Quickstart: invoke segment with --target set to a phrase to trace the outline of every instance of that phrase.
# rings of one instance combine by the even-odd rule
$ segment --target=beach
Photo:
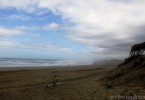
[[[69,100],[67,99],[75,100],[80,99],[85,100],[92,98],[98,98],[98,91],[100,95],[102,91],[97,89],[101,89],[101,85],[98,84],[101,84],[97,81],[101,75],[111,68],[99,68],[92,66],[79,66],[77,67],[63,67],[39,68],[35,68],[31,67],[27,69],[26,68],[9,70],[8,69],[4,71],[0,70],[0,100],[63,100]]]
[[[101,67],[94,65],[87,65],[83,66],[66,66],[59,66],[53,67],[55,66],[49,67],[28,67],[20,69],[2,70],[0,72],[0,100],[111,100],[116,97],[114,96],[119,96],[123,94],[126,95],[134,94],[139,95],[144,95],[140,93],[144,93],[142,89],[142,87],[122,86],[118,86],[114,87],[103,82],[102,82],[101,78],[107,75],[107,73],[111,70],[115,68],[113,67]]]

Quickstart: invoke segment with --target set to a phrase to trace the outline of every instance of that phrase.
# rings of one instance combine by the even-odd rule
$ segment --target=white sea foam
[[[81,64],[75,61],[64,61],[60,60],[48,59],[22,59],[8,58],[0,58],[0,67],[28,67],[32,66],[30,67],[37,66],[62,66],[75,65],[79,65]]]

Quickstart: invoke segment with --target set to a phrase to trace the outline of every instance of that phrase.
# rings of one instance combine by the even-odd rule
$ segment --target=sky
[[[131,46],[136,43],[145,42],[145,0],[76,0],[15,0],[0,0],[0,57],[9,58],[25,58],[48,59],[62,59],[66,60],[87,61],[93,61],[102,59],[123,58],[128,56]]]

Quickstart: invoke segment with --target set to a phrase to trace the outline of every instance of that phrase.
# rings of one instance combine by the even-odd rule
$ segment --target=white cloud
[[[15,45],[15,43],[11,41],[10,41],[2,40],[4,41],[0,41],[0,47],[11,47]]]
[[[76,52],[71,48],[65,47],[54,44],[48,43],[49,42],[44,42],[40,41],[38,42],[34,41],[36,42],[31,41],[30,43],[30,41],[26,41],[22,40],[21,41],[17,41],[13,39],[5,38],[0,38],[0,48],[17,48],[19,50],[28,51],[26,50],[39,51],[50,52],[54,52],[63,53],[70,54]]]
[[[30,17],[29,16],[19,15],[10,15],[12,16],[8,16],[7,19],[14,20],[20,20],[25,21],[30,19]]]
[[[22,26],[15,26],[14,28],[18,30],[52,30],[52,31],[57,29],[60,28],[61,28],[60,25],[54,22],[44,25],[40,25],[30,26],[20,25]]]
[[[33,27],[29,26],[21,25],[23,26],[16,26],[12,28],[1,27],[0,25],[0,36],[9,36],[7,37],[12,36],[17,36],[15,35],[20,36],[24,36],[34,38],[39,38],[42,36],[40,35],[42,34],[38,33],[34,32],[36,33],[28,32],[28,30],[36,30],[40,29],[40,28],[32,26]]]
[[[17,30],[36,30],[40,29],[40,25],[39,27],[35,26],[28,26],[23,25],[19,26],[15,26],[14,28]]]
[[[46,10],[43,10],[39,12],[36,14],[39,16],[41,16],[48,13],[50,11]]]
[[[58,28],[60,26],[58,24],[53,22],[53,23],[48,24],[44,26],[43,27],[44,30],[54,30]]]
[[[37,42],[34,43],[30,44],[32,43],[26,44],[25,43],[25,47],[32,48],[36,49],[36,48],[40,50],[44,50],[48,51],[57,52],[69,53],[73,53],[75,51],[73,49],[65,47],[62,47],[58,45],[49,43],[38,42],[36,43]],[[59,51],[58,52],[58,50],[59,50]]]
[[[18,10],[23,10],[29,13],[36,11],[35,10],[35,6],[37,5],[37,1],[39,0],[0,0],[0,8],[16,8]]]
[[[0,36],[7,36],[20,35],[24,34],[24,32],[20,30],[9,28],[5,28],[0,26]]]

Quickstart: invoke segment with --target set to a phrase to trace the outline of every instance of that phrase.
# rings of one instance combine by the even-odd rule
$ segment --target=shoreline
[[[49,69],[58,68],[76,68],[85,67],[83,68],[87,67],[91,67],[94,65],[70,65],[68,66],[33,66],[27,67],[29,66],[17,67],[0,67],[0,71],[10,71],[21,70],[25,70],[38,69],[47,69],[51,68]]]

